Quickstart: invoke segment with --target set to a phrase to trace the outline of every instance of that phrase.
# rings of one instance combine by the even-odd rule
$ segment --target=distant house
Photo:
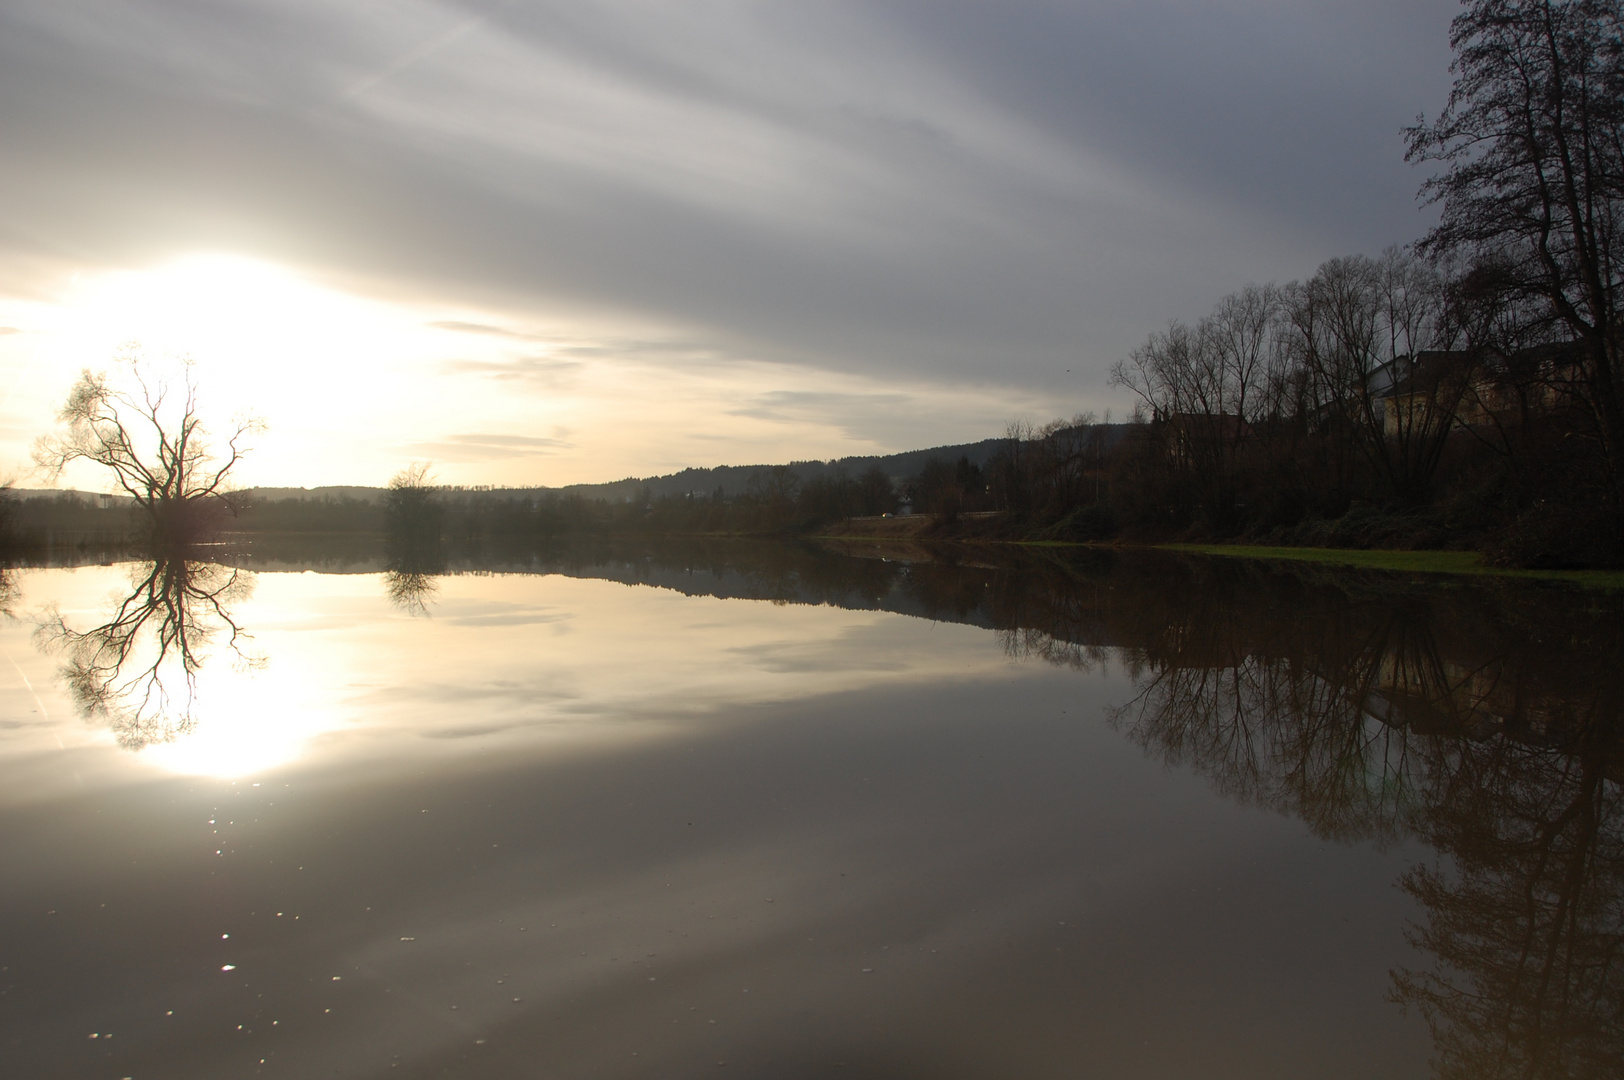
[[[1368,384],[1372,397],[1381,402],[1385,431],[1390,437],[1433,422],[1426,413],[1433,410],[1448,414],[1448,422],[1454,429],[1489,423],[1494,416],[1510,412],[1519,416],[1549,410],[1583,378],[1583,364],[1578,349],[1572,344],[1551,344],[1527,348],[1508,355],[1494,354],[1480,360],[1464,350],[1432,350],[1395,358],[1373,372]]]
[[[1249,438],[1254,433],[1251,426],[1242,416],[1227,413],[1155,412],[1152,416],[1152,425],[1160,425],[1166,438],[1166,451],[1169,459],[1179,464],[1188,464],[1194,461],[1200,452],[1199,447],[1233,445]]]
[[[1390,437],[1444,423],[1456,428],[1466,423],[1461,407],[1472,395],[1474,373],[1471,354],[1464,351],[1428,350],[1394,358],[1376,369],[1367,383],[1371,397],[1381,404],[1384,431]]]

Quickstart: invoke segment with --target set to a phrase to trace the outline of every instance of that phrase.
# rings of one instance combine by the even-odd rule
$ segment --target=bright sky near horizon
[[[1247,0],[828,2],[501,0],[0,1],[0,473],[32,486],[28,453],[82,367],[105,367],[122,342],[196,358],[205,412],[222,420],[247,409],[268,421],[240,478],[256,485],[380,484],[409,460],[432,460],[443,482],[560,485],[704,466],[877,453],[991,437],[1013,418],[1042,419],[1125,403],[1107,384],[1109,366],[1171,317],[1192,318],[1247,281],[1300,278],[1326,258],[1413,240],[1430,220],[1413,199],[1423,175],[1404,163],[1400,127],[1445,102],[1452,0]]]

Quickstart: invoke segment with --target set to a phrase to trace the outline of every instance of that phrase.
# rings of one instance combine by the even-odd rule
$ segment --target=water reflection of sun
[[[196,700],[197,726],[177,739],[145,748],[140,755],[151,763],[175,772],[229,778],[259,773],[297,759],[310,738],[333,724],[333,719],[299,698],[296,688],[264,671],[234,670],[224,663],[216,669],[206,669],[199,678]]]

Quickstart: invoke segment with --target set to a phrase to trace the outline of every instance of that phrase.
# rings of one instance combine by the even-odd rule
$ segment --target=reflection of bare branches
[[[14,616],[11,605],[15,602],[20,594],[20,588],[17,582],[13,571],[8,567],[0,566],[0,617],[10,618]]]
[[[1101,615],[1109,630],[1093,639],[1118,644],[1138,692],[1111,717],[1133,740],[1170,763],[1190,766],[1231,796],[1301,817],[1320,835],[1345,841],[1419,839],[1443,855],[1442,868],[1422,866],[1406,874],[1400,883],[1422,906],[1425,921],[1410,936],[1431,966],[1394,973],[1394,1000],[1419,1010],[1432,1027],[1440,1078],[1598,1078],[1624,1075],[1624,666],[1616,613],[1570,606],[1553,597],[1452,597],[1393,589],[1366,596],[1337,589],[1298,589],[1260,573],[1207,583],[1186,579],[1169,588],[1140,585]],[[1031,630],[1005,633],[1006,650],[1065,660],[1066,649]]]
[[[441,536],[444,509],[430,484],[426,465],[419,464],[402,471],[392,479],[386,499],[388,530],[386,543],[387,561],[384,581],[386,593],[391,602],[411,616],[426,616],[438,588],[435,577],[446,572],[446,555]]]
[[[429,603],[439,590],[436,575],[417,571],[390,569],[384,575],[386,592],[391,602],[413,616],[427,615]]]
[[[241,666],[259,667],[264,660],[243,650],[248,636],[231,617],[226,605],[248,597],[253,587],[252,574],[217,564],[162,558],[143,565],[133,577],[131,593],[117,605],[108,621],[83,632],[69,627],[58,611],[50,610],[35,631],[40,647],[67,654],[62,675],[83,717],[109,724],[121,745],[131,750],[174,739],[195,727],[194,706],[197,676],[209,647],[221,633]]]
[[[1111,712],[1111,720],[1142,746],[1155,750],[1171,764],[1189,764],[1230,797],[1301,816],[1323,836],[1346,840],[1365,838],[1388,843],[1398,836],[1419,782],[1405,731],[1376,722],[1351,705],[1343,688],[1286,658],[1238,657],[1229,667],[1142,667],[1136,698]]]
[[[1415,930],[1411,941],[1436,959],[1432,970],[1394,972],[1394,1000],[1421,1011],[1436,1039],[1438,1074],[1450,1080],[1485,1077],[1594,1078],[1624,1076],[1624,788],[1606,773],[1619,754],[1619,715],[1615,705],[1591,716],[1580,744],[1561,751],[1498,740],[1485,744],[1462,742],[1441,749],[1438,789],[1422,825],[1423,836],[1453,857],[1451,871],[1418,866],[1401,883],[1427,910],[1426,925]]]
[[[1036,629],[1005,629],[998,632],[1005,655],[1014,660],[1038,659],[1044,662],[1086,673],[1104,670],[1109,660],[1110,651],[1100,646],[1062,640]]]

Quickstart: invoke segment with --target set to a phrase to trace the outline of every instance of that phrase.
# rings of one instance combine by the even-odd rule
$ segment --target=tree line
[[[1624,315],[1614,243],[1624,222],[1624,4],[1617,0],[1467,0],[1452,25],[1455,83],[1443,111],[1406,129],[1408,159],[1436,167],[1421,196],[1439,212],[1437,225],[1407,249],[1329,260],[1307,281],[1242,287],[1193,324],[1176,320],[1150,336],[1113,370],[1113,382],[1134,396],[1137,422],[1125,432],[1099,432],[1081,420],[1021,434],[992,466],[988,499],[1027,517],[1026,529],[1079,535],[1242,537],[1280,542],[1484,547],[1502,561],[1528,565],[1617,564],[1624,559]],[[1089,440],[1110,445],[1103,457],[1078,452]]]

